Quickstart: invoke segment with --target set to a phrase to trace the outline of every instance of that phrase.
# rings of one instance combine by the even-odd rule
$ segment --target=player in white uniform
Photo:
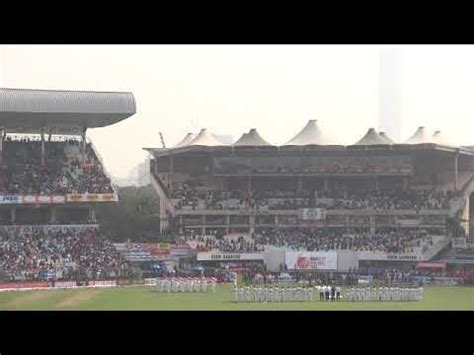
[[[167,279],[165,281],[165,289],[167,293],[170,293],[171,291],[171,280]]]
[[[157,278],[155,280],[156,290],[159,292],[163,292],[163,281],[161,279]]]
[[[236,287],[234,287],[233,290],[233,296],[234,296],[233,298],[234,302],[238,302],[239,300],[239,289]]]

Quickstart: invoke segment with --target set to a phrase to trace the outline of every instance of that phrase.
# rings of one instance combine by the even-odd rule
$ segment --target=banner
[[[337,252],[290,252],[286,251],[285,254],[285,262],[287,269],[292,270],[337,270]]]
[[[31,288],[35,288],[48,287],[49,283],[46,281],[19,281],[17,282],[0,282],[0,289],[14,289]]]
[[[23,195],[20,203],[27,204],[46,204],[61,203],[65,203],[66,200],[64,196],[57,196],[35,195]]]
[[[72,288],[77,286],[77,285],[76,281],[57,281],[54,283],[54,287],[61,288]]]
[[[179,244],[173,245],[170,249],[170,256],[175,257],[183,256],[187,256],[190,255],[192,250],[188,244],[184,243],[185,244]]]
[[[99,202],[118,201],[118,197],[117,194],[113,193],[106,193],[104,194],[67,194],[66,196],[67,202]]]
[[[21,200],[21,195],[3,194],[1,194],[0,197],[0,204],[20,204],[22,199]]]
[[[321,208],[301,208],[303,209],[298,209],[298,216],[300,220],[325,220],[326,216],[326,210]]]
[[[0,226],[0,231],[6,232],[31,233],[35,233],[39,231],[50,232],[59,231],[66,232],[69,230],[79,230],[81,231],[88,228],[98,229],[98,224],[86,224],[84,225],[80,224],[76,225],[75,223],[70,225],[37,225],[15,226]]]
[[[264,260],[264,257],[262,253],[224,253],[202,252],[198,252],[197,255],[197,261],[220,261],[241,260]]]
[[[118,284],[116,284],[116,280],[92,280],[88,282],[88,286],[95,287],[114,287]]]

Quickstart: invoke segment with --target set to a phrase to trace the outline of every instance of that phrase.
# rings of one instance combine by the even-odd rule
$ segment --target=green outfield
[[[219,286],[216,292],[167,294],[154,292],[153,287],[134,287],[91,289],[66,289],[27,291],[10,291],[0,293],[0,310],[6,310],[474,310],[474,287],[426,287],[423,302],[322,302],[318,301],[308,302],[262,303],[236,303],[232,301],[231,286]]]

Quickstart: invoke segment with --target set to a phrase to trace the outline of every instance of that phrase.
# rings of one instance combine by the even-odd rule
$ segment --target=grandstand
[[[406,142],[396,143],[388,136],[371,129],[353,145],[343,146],[323,131],[315,120],[311,120],[299,133],[282,146],[272,145],[254,129],[244,134],[232,145],[221,144],[208,130],[202,129],[195,137],[191,132],[173,148],[143,148],[151,155],[150,168],[152,185],[160,197],[160,228],[194,241],[201,252],[253,253],[280,250],[306,252],[351,252],[361,266],[368,262],[372,265],[397,262],[402,265],[431,259],[451,245],[453,237],[466,239],[469,234],[470,199],[474,188],[474,152],[471,148],[446,145],[439,130],[433,134],[421,126]],[[241,255],[229,258],[243,260]]]
[[[0,89],[0,280],[11,281],[55,279],[62,280],[88,279],[92,280],[116,278],[127,270],[127,264],[111,243],[100,235],[95,214],[95,206],[102,203],[112,203],[118,200],[117,191],[94,145],[86,136],[87,129],[108,126],[131,116],[136,112],[135,101],[132,93],[6,89]]]

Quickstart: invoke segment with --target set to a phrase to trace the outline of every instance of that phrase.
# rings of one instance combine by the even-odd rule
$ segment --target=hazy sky
[[[126,120],[113,126],[91,130],[87,133],[98,147],[108,169],[116,176],[125,177],[146,155],[141,147],[161,147],[158,132],[162,131],[167,145],[172,146],[184,137],[187,132],[207,128],[215,134],[232,135],[235,140],[251,128],[256,128],[265,139],[274,144],[281,144],[287,141],[303,127],[309,119],[318,119],[320,126],[342,144],[351,144],[360,138],[370,126],[378,128],[378,58],[380,46],[93,46],[0,46],[0,86],[14,88],[128,91],[134,92],[137,103],[137,114]],[[421,124],[432,130],[441,129],[446,137],[454,139],[460,144],[474,144],[474,46],[400,46],[402,139],[408,138]]]

